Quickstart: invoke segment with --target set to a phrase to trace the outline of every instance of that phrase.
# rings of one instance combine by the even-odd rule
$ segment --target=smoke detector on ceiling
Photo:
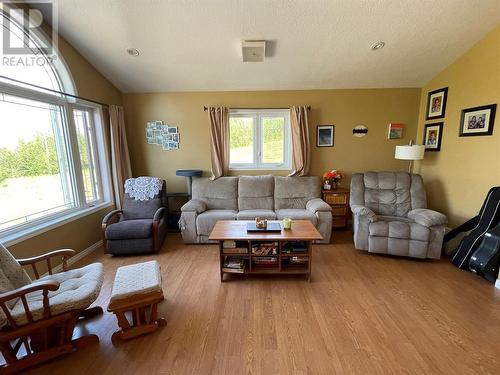
[[[263,62],[265,59],[265,53],[266,41],[242,41],[242,54],[243,62]]]

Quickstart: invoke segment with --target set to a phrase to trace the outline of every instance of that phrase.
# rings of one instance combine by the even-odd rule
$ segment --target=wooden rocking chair
[[[73,339],[74,329],[78,321],[102,314],[102,307],[88,308],[97,298],[103,282],[103,266],[99,263],[91,264],[79,269],[67,270],[67,259],[75,254],[73,249],[56,250],[40,256],[16,260],[5,247],[0,244],[0,348],[6,364],[0,365],[0,373],[12,373],[71,352],[78,348],[91,343],[97,343],[100,339],[95,335],[88,335]],[[63,272],[53,274],[51,260],[55,257],[62,257]],[[37,266],[38,262],[46,262],[50,274],[40,278]],[[37,280],[32,281],[22,267],[30,265]]]

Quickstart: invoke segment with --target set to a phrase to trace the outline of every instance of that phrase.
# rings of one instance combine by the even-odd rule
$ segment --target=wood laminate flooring
[[[469,374],[500,373],[500,290],[473,274],[455,269],[448,260],[426,261],[377,255],[356,251],[353,247],[350,232],[335,232],[331,245],[315,245],[311,282],[300,276],[233,276],[222,284],[219,278],[217,245],[184,245],[179,234],[169,234],[162,251],[158,255],[123,257],[112,257],[97,251],[74,266],[100,261],[105,265],[105,281],[97,303],[106,309],[116,268],[123,265],[153,259],[161,262],[165,299],[158,309],[168,321],[167,325],[155,333],[113,346],[110,339],[117,326],[114,315],[107,313],[89,322],[85,328],[99,335],[101,344],[88,347],[29,371],[33,374],[366,374]]]

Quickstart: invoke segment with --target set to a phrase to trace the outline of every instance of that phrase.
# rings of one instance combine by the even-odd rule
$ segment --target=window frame
[[[239,117],[253,117],[253,149],[254,163],[229,163],[229,170],[292,170],[292,144],[291,133],[290,114],[288,109],[230,109],[229,114],[229,122],[232,118]],[[283,155],[284,159],[283,163],[263,163],[263,142],[262,119],[270,117],[284,117],[285,122],[284,125]],[[229,155],[230,153],[230,144],[229,146]],[[229,143],[230,141],[230,133],[229,135]]]
[[[71,181],[70,186],[73,190],[75,207],[70,208],[0,230],[0,242],[9,245],[17,243],[84,216],[113,205],[113,200],[108,151],[108,142],[104,127],[102,105],[79,99],[71,99],[61,96],[10,84],[5,82],[0,82],[0,92],[21,98],[38,101],[61,107],[62,115],[62,126],[64,134],[63,139],[65,143],[70,177]],[[73,109],[83,109],[91,112],[91,119],[94,133],[96,156],[95,165],[100,181],[100,199],[87,203],[85,199],[85,192],[83,188],[83,180],[75,126],[73,118]]]
[[[47,58],[40,50],[38,46],[51,44],[53,49],[53,53],[57,58],[51,60],[51,63],[46,66],[50,71],[53,76],[53,78],[59,87],[59,90],[71,95],[77,95],[77,89],[74,80],[66,63],[59,50],[57,39],[52,41],[53,37],[47,35],[45,30],[39,28],[36,33],[30,32],[28,35],[21,25],[9,16],[9,10],[18,8],[15,3],[2,3],[3,9],[0,5],[0,17],[16,26],[18,31],[24,35],[27,35],[31,43],[35,46],[31,47],[35,56],[39,54],[46,58]],[[29,85],[24,85],[21,83],[19,87],[26,87],[30,90]],[[43,90],[39,92],[44,92],[43,89],[38,89],[33,91]],[[51,90],[55,88],[47,88]]]

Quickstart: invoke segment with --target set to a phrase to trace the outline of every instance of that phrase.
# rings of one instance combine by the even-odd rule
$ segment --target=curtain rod
[[[71,97],[76,99],[80,99],[97,104],[98,104],[105,107],[109,107],[109,105],[98,101],[86,98],[71,94],[60,91],[47,88],[37,85],[25,82],[12,78],[1,75],[0,76],[1,79],[7,79],[7,80],[37,88],[43,90],[47,91],[68,97]]]
[[[291,108],[228,108],[231,110],[261,110],[265,109],[276,110],[288,110]],[[311,110],[311,106],[309,105],[305,107],[308,109],[306,110]],[[204,111],[207,111],[209,107],[205,106],[204,106]]]

